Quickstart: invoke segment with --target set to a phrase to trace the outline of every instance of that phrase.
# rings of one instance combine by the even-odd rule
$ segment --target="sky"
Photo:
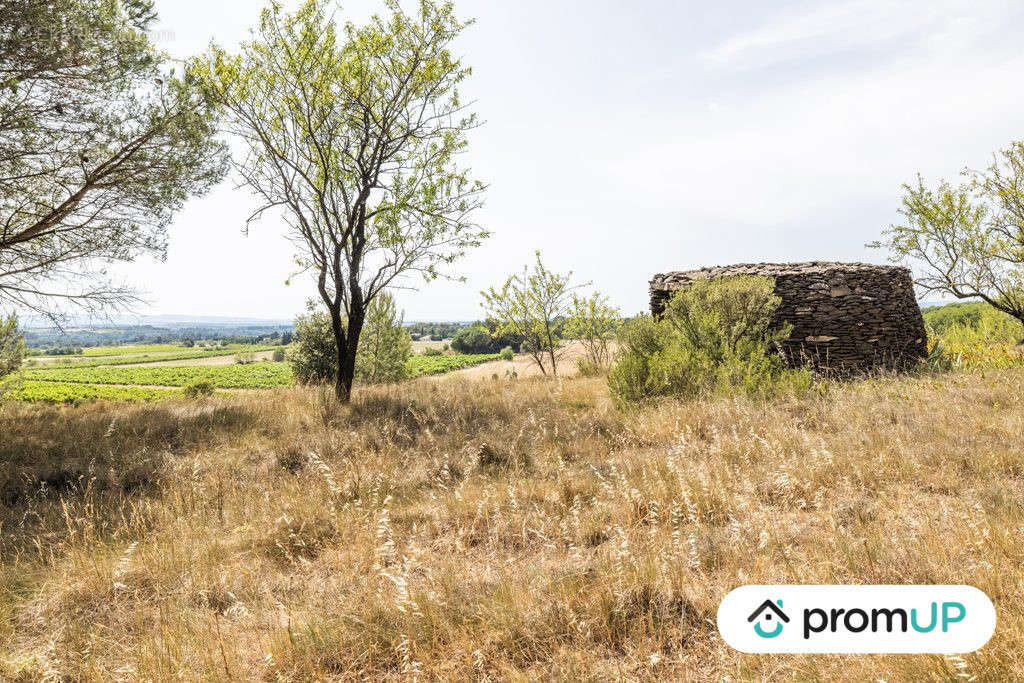
[[[395,293],[408,321],[472,320],[481,317],[480,292],[522,268],[539,248],[547,265],[603,292],[627,315],[647,309],[647,282],[654,273],[736,262],[827,260],[884,262],[887,254],[864,247],[898,218],[902,185],[919,173],[932,182],[987,164],[993,151],[1024,137],[1024,53],[1019,48],[1024,2],[988,0],[797,2],[736,1],[723,3],[598,0],[455,0],[459,16],[476,20],[454,47],[474,73],[462,91],[485,123],[471,135],[465,162],[490,186],[477,220],[494,234],[453,269],[466,282],[435,282]],[[190,200],[172,223],[167,261],[142,260],[114,271],[145,290],[151,305],[138,312],[288,319],[301,311],[316,289],[304,278],[287,285],[294,250],[279,219],[269,216],[243,235],[245,220],[257,203],[231,178],[205,196]],[[235,48],[256,22],[262,3],[251,0],[156,0],[160,20],[153,39],[175,59],[201,53],[213,39],[222,47]],[[383,7],[380,0],[348,0],[338,16],[359,23]]]

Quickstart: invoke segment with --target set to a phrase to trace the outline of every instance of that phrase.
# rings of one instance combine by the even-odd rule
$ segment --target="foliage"
[[[663,318],[657,321],[648,316],[640,316],[627,323],[620,332],[618,360],[609,374],[609,385],[614,397],[621,402],[633,402],[659,396],[693,397],[711,393],[740,393],[757,396],[770,395],[785,387],[806,388],[811,383],[808,371],[787,370],[775,347],[789,335],[789,328],[771,329],[771,316],[781,301],[775,294],[772,279],[757,276],[699,280],[675,295],[668,305]]]
[[[215,390],[214,384],[207,380],[198,380],[185,385],[183,392],[186,397],[195,399],[196,398],[212,396]]]
[[[509,346],[505,346],[499,353],[502,360],[509,361],[513,360],[515,356],[515,351]]]
[[[250,351],[246,351],[235,354],[234,359],[236,364],[244,365],[251,364],[256,362],[255,354]]]
[[[982,171],[964,170],[965,182],[957,186],[942,180],[935,189],[928,187],[920,175],[915,185],[905,184],[901,212],[905,219],[905,224],[889,226],[881,240],[869,245],[878,248],[885,247],[891,252],[893,261],[905,261],[923,269],[915,281],[925,292],[939,292],[961,298],[977,298],[1024,322],[1024,142],[1016,142],[996,154],[992,163]]]
[[[24,340],[18,328],[18,321],[16,315],[12,314],[5,319],[0,318],[0,379],[15,372],[20,368],[25,356],[25,347]]]
[[[584,357],[578,360],[578,364],[583,374],[597,374],[611,362],[611,350],[610,346],[622,324],[622,317],[618,309],[609,305],[607,297],[595,292],[585,297],[574,294],[570,313],[565,325],[565,337],[581,341],[584,349]]]
[[[986,304],[964,304],[936,318],[942,332],[931,327],[929,337],[929,356],[926,364],[932,371],[990,369],[1008,368],[1024,364],[1024,354],[1020,345],[1024,335],[1024,326],[1014,318]],[[926,315],[926,323],[931,323],[936,317]],[[951,317],[955,322],[949,323]]]
[[[12,399],[28,402],[51,403],[68,403],[75,404],[88,401],[99,400],[134,402],[149,402],[179,397],[183,395],[181,391],[173,389],[159,389],[140,387],[105,385],[95,385],[42,381],[24,381],[16,384],[9,394]]]
[[[527,353],[545,375],[550,371],[552,375],[557,376],[557,362],[561,337],[558,321],[569,313],[571,301],[570,296],[579,286],[571,285],[572,272],[563,275],[550,271],[543,264],[538,249],[532,269],[525,266],[521,274],[510,276],[500,289],[491,288],[481,293],[484,299],[483,305],[489,316],[497,320],[498,332],[515,336],[523,340],[521,350]]]
[[[285,362],[286,356],[284,349],[278,348],[273,351],[272,356],[272,362]]]
[[[183,387],[196,381],[208,381],[220,388],[268,388],[286,386],[292,384],[292,371],[286,363],[259,363],[246,365],[202,366],[143,366],[93,367],[89,368],[67,367],[48,369],[26,369],[20,374],[30,380],[95,384],[107,384],[153,386],[176,386]]]
[[[422,355],[427,356],[441,356],[445,354],[441,349],[434,347],[428,347],[423,350]]]
[[[411,340],[397,312],[393,297],[383,292],[369,307],[364,338],[357,355],[356,367],[360,381],[371,383],[401,380],[411,352]],[[338,370],[338,354],[330,316],[311,303],[309,313],[295,319],[296,340],[288,357],[297,381],[304,384],[335,382]]]
[[[357,353],[356,372],[358,380],[368,383],[395,382],[402,379],[405,375],[412,348],[410,335],[405,328],[394,299],[390,293],[382,292],[370,304],[360,346]]]
[[[470,72],[448,49],[466,26],[455,17],[451,4],[422,0],[413,14],[406,13],[397,0],[387,0],[388,16],[374,16],[364,26],[346,24],[340,34],[333,19],[331,0],[307,0],[291,15],[275,2],[264,10],[253,40],[244,44],[237,56],[215,47],[203,61],[192,64],[192,71],[228,113],[228,128],[248,147],[248,155],[234,166],[262,203],[254,218],[271,209],[283,209],[293,242],[302,246],[298,260],[301,270],[313,273],[338,351],[335,390],[340,401],[349,401],[366,309],[384,289],[415,273],[430,281],[488,235],[471,220],[485,187],[455,162],[467,148],[467,133],[478,124],[461,100],[457,89]]]
[[[462,329],[452,338],[451,345],[454,350],[463,353],[486,353],[493,352],[495,342],[487,328],[478,323]]]
[[[414,340],[421,340],[440,341],[444,339],[453,337],[465,326],[461,323],[454,322],[448,323],[436,323],[420,322],[418,323],[411,323],[406,326]]]
[[[925,308],[922,313],[930,336],[940,336],[955,328],[984,328],[983,334],[990,341],[1012,342],[1017,343],[1024,341],[1024,326],[1012,317],[983,302],[974,302],[970,303],[953,303],[941,306]]]
[[[502,348],[510,347],[514,350],[520,348],[522,340],[501,327],[495,320],[489,319],[460,329],[452,339],[451,346],[454,350],[463,353],[490,353],[499,352]]]
[[[296,318],[294,323],[295,339],[287,360],[293,372],[296,381],[302,384],[316,384],[335,381],[337,373],[337,350],[329,314],[319,311],[311,304],[309,312]]]
[[[409,360],[407,371],[407,377],[413,378],[425,375],[446,373],[499,359],[499,354],[456,354],[435,356],[418,355],[412,356]]]
[[[70,304],[89,311],[122,307],[137,300],[132,291],[108,279],[101,262],[130,261],[142,253],[160,257],[166,252],[166,230],[172,217],[189,196],[202,194],[226,173],[224,146],[214,138],[216,124],[210,106],[191,79],[177,77],[146,35],[155,18],[150,0],[56,0],[38,1],[1,0],[0,5],[0,226],[0,300],[50,316]]]

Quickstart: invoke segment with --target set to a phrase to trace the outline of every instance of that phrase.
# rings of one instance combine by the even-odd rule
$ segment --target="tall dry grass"
[[[1024,677],[1024,601],[1022,597],[1024,510],[1024,371],[1007,370],[985,374],[870,380],[766,404],[747,400],[667,401],[624,412],[612,407],[602,380],[580,378],[561,382],[432,380],[359,392],[351,408],[338,408],[326,392],[299,389],[149,406],[96,405],[74,408],[0,407],[0,584],[0,678],[16,680],[604,679],[863,680],[1010,680]],[[968,583],[983,589],[996,603],[999,623],[988,646],[961,659],[932,656],[756,656],[739,654],[720,642],[714,622],[718,602],[729,590],[745,583]]]

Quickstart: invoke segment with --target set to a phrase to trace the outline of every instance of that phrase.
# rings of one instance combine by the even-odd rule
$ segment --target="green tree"
[[[611,359],[611,345],[621,324],[621,314],[618,309],[610,305],[607,297],[595,292],[588,296],[573,295],[570,313],[563,332],[567,338],[579,340],[583,346],[584,352],[581,367],[597,370],[607,367]]]
[[[16,315],[12,314],[5,319],[0,319],[0,379],[17,371],[21,365],[26,353],[24,339],[18,329],[18,323]]]
[[[559,328],[559,320],[569,314],[573,292],[582,285],[571,285],[572,273],[560,274],[548,270],[542,263],[540,251],[535,251],[535,262],[532,267],[524,267],[522,273],[509,277],[500,289],[492,288],[481,293],[484,300],[482,305],[489,316],[496,320],[498,333],[511,335],[523,340],[521,350],[529,355],[545,375],[549,372],[557,377],[557,366],[560,353],[561,332]]]
[[[402,316],[398,311],[393,296],[385,292],[376,297],[369,308],[363,335],[363,340],[358,351],[356,368],[358,380],[369,383],[377,383],[398,381],[407,375],[407,365],[412,349],[410,336],[404,326]]]
[[[397,280],[416,274],[429,281],[447,274],[443,271],[488,235],[471,217],[482,202],[483,185],[457,164],[458,155],[467,148],[467,134],[478,122],[459,97],[458,86],[471,72],[450,52],[450,46],[466,25],[455,17],[451,4],[422,0],[413,14],[405,13],[397,0],[387,0],[388,16],[375,16],[363,27],[346,23],[340,33],[328,11],[329,0],[306,0],[294,14],[285,13],[277,1],[264,10],[255,38],[233,56],[216,47],[195,69],[209,92],[228,111],[229,129],[245,143],[250,153],[235,165],[240,175],[262,202],[253,219],[269,210],[282,211],[299,251],[300,272],[311,272],[332,326],[337,354],[336,396],[349,401],[362,330],[371,301]]]
[[[978,298],[1024,323],[1024,142],[1016,142],[995,155],[991,164],[984,170],[963,170],[965,181],[957,186],[942,180],[935,189],[929,188],[919,175],[915,184],[905,184],[901,211],[905,221],[886,230],[882,239],[868,246],[889,249],[893,261],[906,262],[919,268],[915,283],[926,292],[936,292],[960,298]]]
[[[190,79],[176,77],[145,34],[154,20],[151,0],[0,0],[0,301],[55,317],[68,306],[89,311],[123,308],[138,300],[131,289],[106,277],[104,263],[132,260],[142,253],[162,257],[166,250],[166,230],[174,213],[190,195],[202,194],[227,171],[223,145],[214,139],[215,125],[208,102]]]

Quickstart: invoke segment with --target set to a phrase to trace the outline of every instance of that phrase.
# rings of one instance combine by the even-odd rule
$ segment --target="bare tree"
[[[429,282],[488,234],[470,218],[480,205],[484,186],[455,163],[476,120],[459,98],[457,87],[470,72],[449,51],[450,44],[466,25],[456,19],[450,6],[423,1],[414,15],[406,14],[396,1],[388,1],[389,16],[372,18],[366,26],[345,25],[340,34],[324,0],[307,0],[295,14],[286,14],[275,1],[263,13],[253,40],[234,57],[217,48],[193,70],[228,111],[229,129],[244,142],[249,153],[234,166],[261,202],[249,222],[272,210],[282,215],[297,246],[300,272],[310,272],[331,321],[337,348],[336,396],[343,402],[350,398],[358,347],[369,304],[387,287],[403,286],[405,276],[417,274]]]

